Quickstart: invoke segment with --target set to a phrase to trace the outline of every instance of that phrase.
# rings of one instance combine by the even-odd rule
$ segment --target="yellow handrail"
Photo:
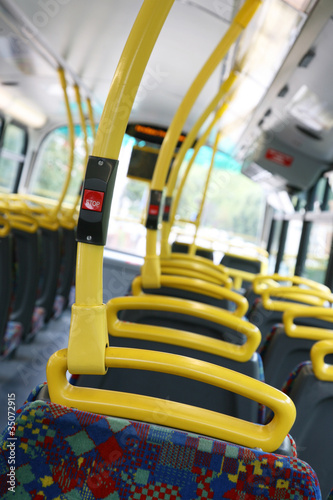
[[[170,165],[178,139],[187,118],[196,100],[205,84],[219,63],[227,53],[231,46],[237,39],[241,33],[246,27],[261,4],[261,0],[246,0],[244,4],[236,15],[222,39],[206,62],[190,87],[176,113],[165,137],[157,160],[151,185],[151,192],[156,191],[162,191],[164,187],[167,173],[166,165]],[[146,250],[146,255],[144,264],[141,272],[144,282],[144,286],[150,288],[159,288],[160,270],[160,264],[156,253],[157,235],[157,231],[152,229],[147,229]]]
[[[267,288],[267,283],[272,287],[278,287],[282,286],[277,282],[283,281],[290,282],[294,285],[302,285],[307,287],[310,289],[319,290],[317,291],[325,292],[329,294],[331,291],[327,286],[306,278],[297,276],[282,276],[276,273],[271,275],[259,275],[254,279],[253,284],[253,289],[256,294],[260,294],[263,289]],[[302,288],[299,289],[302,291]]]
[[[138,89],[142,76],[157,38],[167,16],[175,0],[165,0],[161,3],[154,0],[145,0],[141,8],[128,38],[116,70],[104,108],[98,129],[92,155],[97,157],[117,160],[135,96],[133,89]],[[76,287],[76,296],[75,303],[72,307],[72,312],[68,350],[68,368],[73,373],[84,373],[87,354],[96,374],[105,373],[105,347],[108,343],[106,307],[103,303],[103,246],[79,242],[77,248]]]
[[[324,361],[326,355],[333,353],[333,339],[328,340],[322,340],[313,345],[311,349],[310,353],[312,364],[313,371],[316,377],[320,380],[324,381],[333,382],[333,366],[328,364]]]
[[[184,276],[173,276],[161,275],[161,286],[165,287],[181,289],[209,296],[218,299],[231,301],[236,304],[236,309],[230,314],[242,318],[248,309],[248,303],[245,297],[225,287],[218,286],[199,279],[183,277]],[[142,287],[142,280],[141,276],[137,276],[132,283],[132,292],[134,296],[137,296],[143,294]]]
[[[208,118],[210,114],[214,111],[219,104],[222,98],[226,96],[236,81],[237,76],[235,72],[231,70],[229,77],[224,81],[215,97],[212,100],[190,131],[182,145],[173,162],[170,176],[167,185],[167,196],[172,198],[181,165],[187,152],[192,146],[201,128]],[[168,221],[163,221],[161,236],[161,257],[170,257],[169,236],[175,216],[176,207],[178,206],[180,193],[185,182],[186,177],[190,169],[190,165],[195,156],[195,151],[193,154],[181,181],[181,183],[177,191],[176,197],[171,206],[171,212]],[[203,141],[205,142],[211,130],[217,122],[219,118],[215,113],[215,116],[207,129],[208,133],[206,137]]]
[[[195,255],[196,249],[195,241],[197,236],[199,227],[200,227],[203,210],[210,181],[212,172],[214,167],[215,159],[221,137],[221,133],[219,130],[216,135],[212,151],[211,162],[207,174],[203,192],[198,212],[196,217],[195,224],[195,232],[192,243],[189,247],[189,255]]]
[[[186,277],[191,277],[205,280],[205,281],[225,286],[227,288],[231,289],[233,283],[231,278],[221,269],[205,258],[201,257],[202,260],[207,262],[201,262],[198,256],[191,256],[184,254],[175,254],[175,257],[170,259],[161,259],[161,269],[164,274],[180,275]],[[208,263],[213,265],[206,264]]]
[[[229,312],[220,308],[189,300],[156,295],[147,295],[145,296],[130,296],[111,299],[107,305],[108,330],[111,335],[123,337],[137,338],[193,348],[202,351],[212,353],[244,363],[250,359],[260,343],[261,337],[259,329],[253,324],[233,315]],[[200,318],[234,330],[246,336],[246,343],[239,345],[205,336],[176,329],[166,328],[159,326],[143,325],[119,320],[117,315],[120,310],[143,310],[164,311],[182,314],[196,318]]]
[[[277,287],[267,288],[262,291],[262,303],[265,309],[280,311],[284,311],[287,309],[296,307],[300,304],[295,304],[289,301],[296,301],[303,303],[304,305],[323,306],[328,302],[333,304],[333,295],[313,289],[302,289],[297,286],[283,287]],[[276,300],[272,300],[270,296],[284,298],[290,300],[288,301]]]
[[[333,337],[333,330],[311,326],[294,325],[295,318],[309,317],[327,321],[329,322],[333,322],[333,309],[320,307],[315,307],[295,306],[283,314],[283,321],[286,334],[291,337],[315,340],[324,340]]]
[[[4,237],[8,235],[10,231],[10,225],[8,220],[1,216],[0,217],[0,225],[3,227],[0,227],[0,237]]]
[[[66,377],[68,361],[66,348],[51,355],[47,368],[48,388],[52,402],[70,407],[74,406],[80,410],[129,419],[154,423],[163,423],[163,425],[201,434],[252,448],[258,447],[267,452],[273,452],[280,446],[295,420],[296,412],[294,405],[288,396],[264,383],[228,369],[205,362],[167,353],[153,352],[140,349],[106,348],[105,365],[111,368],[127,368],[162,372],[181,376],[216,386],[243,396],[269,407],[274,413],[272,421],[265,425],[260,425],[208,410],[170,401],[135,394],[79,387],[70,385]]]

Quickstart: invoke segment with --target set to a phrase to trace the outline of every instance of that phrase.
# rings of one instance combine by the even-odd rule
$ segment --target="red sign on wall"
[[[286,167],[291,167],[292,164],[294,160],[294,157],[274,149],[270,148],[266,150],[265,158],[279,165]]]

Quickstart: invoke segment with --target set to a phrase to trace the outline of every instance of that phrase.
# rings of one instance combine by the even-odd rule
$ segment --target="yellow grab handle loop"
[[[224,286],[230,290],[232,287],[232,282],[231,278],[216,266],[207,265],[196,259],[191,260],[185,257],[185,258],[180,257],[177,259],[161,259],[161,270],[163,274],[170,274],[201,279],[205,281]],[[150,288],[144,282],[143,284],[144,288]],[[208,259],[203,259],[209,262]]]
[[[8,220],[1,216],[0,217],[0,225],[3,227],[0,227],[0,237],[4,237],[8,235],[10,231],[10,224]]]
[[[322,306],[327,302],[333,303],[333,295],[329,294],[313,289],[303,289],[297,286],[284,287],[280,286],[281,287],[270,287],[262,290],[262,301],[264,308],[277,311],[284,311],[287,309],[299,306],[299,304],[295,304],[291,302],[287,302],[280,300],[272,300],[271,296],[286,298],[286,299],[294,301],[300,301],[305,305]]]
[[[333,382],[333,365],[326,364],[324,360],[326,355],[333,353],[333,339],[328,340],[322,340],[313,345],[311,349],[310,353],[312,364],[313,371],[317,379],[324,381]]]
[[[310,326],[295,325],[294,322],[295,318],[309,317],[327,321],[329,322],[333,322],[333,309],[320,307],[295,306],[283,314],[283,321],[286,334],[291,337],[315,340],[321,340],[333,337],[333,330]]]
[[[107,348],[105,355],[106,366],[111,369],[120,368],[146,370],[171,374],[185,377],[218,387],[241,395],[266,406],[273,410],[274,416],[271,422],[265,425],[260,425],[208,410],[172,401],[129,393],[71,386],[66,378],[67,362],[67,349],[59,350],[51,356],[47,366],[47,378],[51,402],[86,411],[111,416],[153,423],[200,434],[251,448],[257,447],[271,453],[280,446],[295,420],[296,412],[294,405],[288,396],[264,383],[228,369],[197,360],[172,354],[138,349],[118,348]]]
[[[246,362],[251,358],[261,341],[261,335],[259,330],[256,326],[233,315],[227,311],[216,307],[189,300],[156,295],[140,295],[112,299],[107,304],[108,331],[110,335],[147,340],[182,346],[214,354],[241,362]],[[165,311],[200,318],[234,330],[246,336],[246,341],[243,345],[239,345],[198,334],[170,328],[125,322],[118,319],[118,313],[123,310],[142,310]]]
[[[11,213],[7,216],[11,227],[20,230],[30,233],[35,233],[38,229],[39,226],[36,220],[32,217],[27,215]]]
[[[278,282],[282,281],[291,283],[294,285],[302,285],[307,287],[310,289],[316,290],[330,294],[331,290],[326,286],[324,285],[309,279],[297,276],[282,276],[276,273],[271,275],[258,275],[255,279],[253,283],[253,289],[256,294],[261,294],[262,290],[267,287],[266,284],[272,287],[277,287],[282,286]],[[303,291],[303,288],[300,288],[300,291]]]
[[[248,308],[248,302],[245,297],[224,287],[218,286],[199,279],[176,276],[171,276],[161,275],[161,286],[172,288],[175,288],[209,296],[218,299],[231,301],[236,304],[236,309],[230,313],[235,316],[239,317],[243,317]],[[142,290],[142,280],[141,276],[137,276],[132,283],[132,292],[135,297],[145,293]]]

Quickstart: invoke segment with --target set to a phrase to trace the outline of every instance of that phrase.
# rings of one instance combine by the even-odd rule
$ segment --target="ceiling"
[[[19,99],[48,116],[47,128],[66,121],[64,104],[56,70],[58,64],[65,66],[68,82],[72,85],[74,80],[80,84],[82,96],[92,96],[96,120],[102,110],[116,66],[129,33],[143,0],[26,0],[0,0],[0,90],[13,99]],[[242,133],[230,151],[244,164],[243,172],[250,176],[258,176],[262,167],[272,175],[264,181],[269,185],[282,187],[289,186],[305,190],[323,170],[328,170],[333,159],[333,127],[327,127],[313,138],[300,119],[304,109],[304,100],[313,104],[313,93],[326,110],[333,114],[333,94],[331,90],[333,67],[328,60],[333,46],[333,0],[313,0],[314,7],[310,16],[306,16],[299,35],[269,87],[264,89],[258,103],[242,122]],[[225,32],[242,2],[241,0],[176,0],[169,15],[154,49],[137,95],[130,120],[168,126],[191,83]],[[185,131],[190,129],[217,91],[226,72],[237,58],[237,47],[215,71],[194,105],[185,126]],[[309,162],[306,168],[293,162],[292,166],[284,167],[267,158],[269,148],[293,157],[304,154]],[[258,14],[240,44],[240,48],[248,47],[261,18]],[[312,48],[315,54],[307,67],[298,67],[299,61]],[[78,119],[74,95],[70,90],[72,109]],[[297,93],[306,84],[308,94],[303,88],[303,102]],[[277,95],[287,85],[288,90],[283,97]],[[265,7],[274,0],[263,0]],[[285,0],[275,0],[283,4]]]

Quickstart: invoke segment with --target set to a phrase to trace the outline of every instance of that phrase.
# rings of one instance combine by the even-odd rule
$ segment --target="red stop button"
[[[88,210],[100,212],[102,211],[103,202],[104,198],[104,192],[97,191],[85,189],[84,192],[82,204],[82,208]]]

